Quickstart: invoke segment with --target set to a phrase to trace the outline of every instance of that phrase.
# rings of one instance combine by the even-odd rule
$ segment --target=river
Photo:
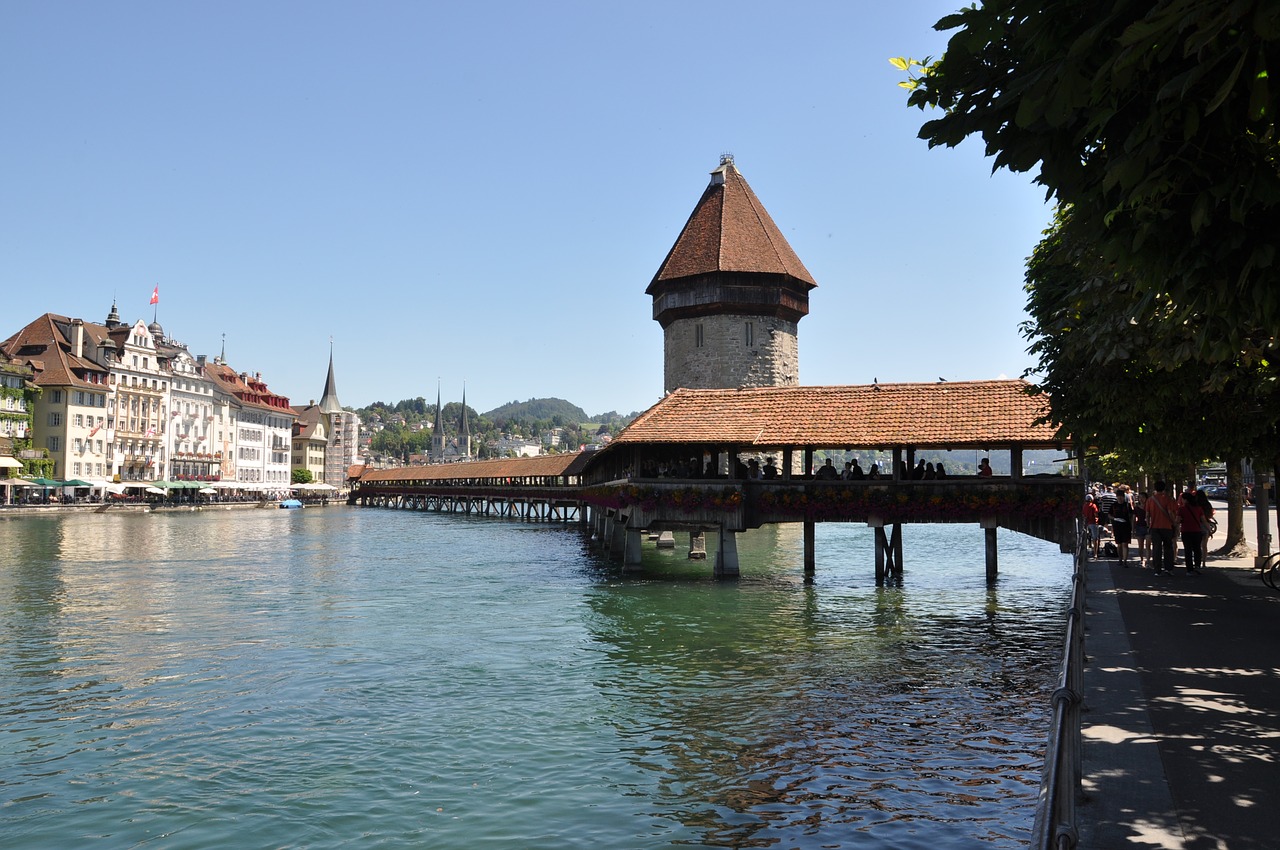
[[[897,848],[1024,847],[1032,823],[1070,584],[1070,559],[1048,543],[1000,531],[1000,579],[987,587],[981,530],[970,526],[906,526],[902,586],[874,586],[872,535],[864,526],[819,524],[816,576],[804,582],[799,526],[770,527],[741,536],[741,579],[717,583],[708,563],[646,545],[644,575],[625,576],[570,527],[367,508],[332,508],[0,518],[0,830],[5,847],[214,848]]]

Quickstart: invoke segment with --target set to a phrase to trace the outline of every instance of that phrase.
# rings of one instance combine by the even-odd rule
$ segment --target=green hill
[[[487,412],[481,414],[496,423],[503,421],[516,420],[530,421],[537,420],[551,420],[557,417],[565,423],[589,422],[590,418],[583,409],[565,400],[556,398],[533,399],[523,402],[513,401]]]

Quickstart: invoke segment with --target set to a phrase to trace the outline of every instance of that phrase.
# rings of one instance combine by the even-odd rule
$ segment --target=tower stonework
[[[646,291],[653,299],[653,316],[664,328],[664,392],[682,388],[726,388],[799,385],[798,321],[808,313],[809,292],[816,284],[728,155],[712,173],[712,180]]]

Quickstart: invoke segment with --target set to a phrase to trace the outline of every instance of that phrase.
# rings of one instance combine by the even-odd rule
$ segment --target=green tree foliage
[[[308,484],[313,482],[313,475],[309,469],[303,468],[297,468],[292,470],[291,475],[291,483],[296,484]]]
[[[1225,382],[1240,365],[1275,368],[1275,330],[1280,327],[1280,284],[1276,240],[1280,230],[1280,173],[1275,122],[1280,89],[1272,85],[1280,65],[1280,4],[1265,0],[1098,0],[1046,3],[1037,0],[990,0],[942,19],[936,28],[956,31],[939,61],[893,60],[911,73],[909,104],[940,107],[944,113],[924,124],[919,134],[931,144],[953,146],[971,136],[981,136],[996,168],[1035,173],[1050,197],[1073,207],[1076,229],[1125,280],[1133,297],[1132,319],[1184,322],[1190,332],[1167,351],[1159,366],[1170,369],[1192,360],[1210,366],[1209,381]],[[1123,344],[1099,354],[1123,360]]]

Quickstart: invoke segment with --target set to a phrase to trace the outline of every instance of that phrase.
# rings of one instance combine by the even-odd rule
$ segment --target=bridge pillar
[[[726,530],[722,525],[719,531],[719,544],[715,561],[714,574],[717,578],[735,578],[740,575],[738,555],[736,543],[736,531]]]
[[[701,531],[690,532],[690,546],[688,556],[689,560],[705,560],[707,556],[705,544],[705,533]]]
[[[625,572],[639,571],[642,560],[642,533],[640,529],[633,529],[627,528],[625,534],[623,553],[623,564]]]
[[[805,574],[813,574],[816,570],[815,535],[815,521],[808,520],[803,523],[803,569]]]
[[[675,546],[674,534],[670,531],[663,531],[656,537],[656,548],[674,548]]]
[[[997,580],[998,572],[997,534],[998,521],[994,518],[983,518],[980,523],[985,532],[985,551],[986,579],[989,583]]]
[[[614,519],[612,526],[612,532],[610,535],[609,547],[610,551],[618,553],[620,555],[624,553],[625,549],[625,536],[627,531],[625,521],[625,517],[619,516]]]

